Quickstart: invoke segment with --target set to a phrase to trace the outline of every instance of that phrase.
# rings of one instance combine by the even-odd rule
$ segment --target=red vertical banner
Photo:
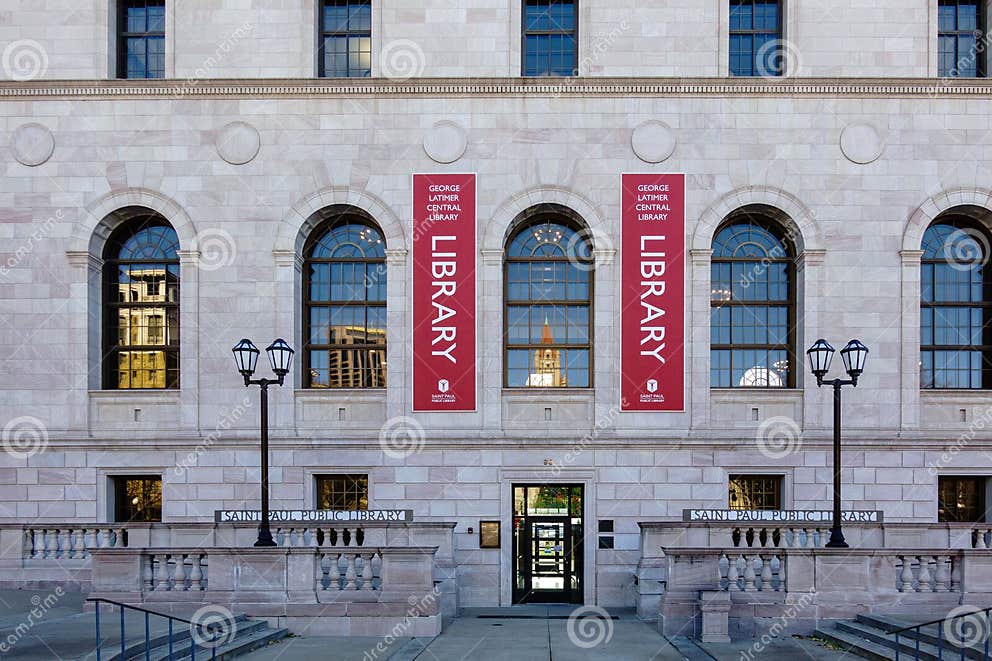
[[[685,174],[621,174],[621,385],[622,411],[684,411],[685,395]]]
[[[476,174],[413,174],[412,339],[413,411],[474,411],[476,407]]]

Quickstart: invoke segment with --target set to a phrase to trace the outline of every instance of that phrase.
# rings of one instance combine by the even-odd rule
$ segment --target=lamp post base
[[[255,547],[275,547],[277,545],[273,538],[269,529],[267,527],[259,529],[258,539],[254,544]]]
[[[835,526],[831,530],[830,538],[828,542],[825,546],[827,548],[849,548],[848,544],[845,540],[842,530],[839,526]]]

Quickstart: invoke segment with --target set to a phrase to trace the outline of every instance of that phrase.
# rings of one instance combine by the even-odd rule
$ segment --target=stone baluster
[[[986,549],[987,547],[985,540],[985,530],[978,528],[973,530],[974,542],[974,548],[979,549]]]
[[[83,534],[83,557],[87,559],[90,555],[90,550],[94,548],[96,544],[96,529],[84,529]]]
[[[169,554],[159,554],[155,556],[158,561],[157,567],[158,571],[156,576],[155,591],[160,591],[164,592],[169,590],[169,573],[168,566]]]
[[[381,590],[382,586],[382,579],[381,575],[382,563],[382,559],[378,552],[375,552],[371,557],[370,562],[372,569],[372,590]]]
[[[735,556],[729,558],[728,571],[728,591],[736,591],[740,589],[738,582],[739,580],[739,572],[738,563],[740,556],[735,555]]]
[[[99,548],[106,548],[110,546],[110,532],[108,528],[104,528],[99,531]]]
[[[907,592],[912,591],[913,579],[912,564],[913,560],[913,556],[900,556],[902,560],[902,568],[899,579],[899,592]]]
[[[743,576],[744,580],[744,586],[743,590],[747,592],[751,592],[756,590],[755,582],[756,580],[756,575],[755,570],[756,566],[757,556],[750,557],[744,556],[744,572]]]
[[[367,558],[363,557],[361,577],[361,589],[366,590],[373,590],[372,555]]]
[[[200,554],[196,553],[190,555],[191,563],[191,567],[189,577],[190,580],[189,591],[198,591],[202,590],[202,583],[203,575],[201,565],[201,558]]]
[[[359,560],[359,556],[357,555],[346,557],[346,567],[344,589],[347,590],[357,589],[356,580],[357,574],[355,565]]]
[[[785,565],[787,556],[785,555],[776,556],[778,563],[778,583],[776,589],[777,591],[786,592],[786,569]]]
[[[42,541],[37,529],[32,528],[27,531],[28,545],[28,557],[32,558],[36,558],[41,551],[42,553]]]
[[[313,546],[312,539],[313,536],[310,528],[303,528],[300,537],[300,545],[305,547],[309,547]]]
[[[947,592],[949,588],[950,578],[950,573],[948,569],[949,558],[945,556],[936,556],[936,569],[934,573],[934,590],[937,592]]]
[[[918,576],[918,592],[932,592],[932,574],[929,566],[932,558],[928,556],[920,556],[919,558],[920,568]]]
[[[185,555],[180,553],[175,555],[174,590],[177,591],[186,591],[186,584]]]
[[[320,557],[319,567],[320,571],[318,578],[318,589],[323,590],[329,589],[331,580],[330,573],[331,562],[329,554],[323,552]]]
[[[42,529],[43,547],[43,552],[42,557],[46,559],[52,557],[52,550],[53,542],[51,538],[51,531],[47,528]]]
[[[145,572],[142,580],[145,593],[153,590],[154,586],[155,556],[153,555],[146,555],[148,556],[143,556],[144,560],[142,563],[144,572]]]
[[[960,563],[955,555],[948,558],[950,566],[950,592],[959,592],[961,589],[961,570]]]
[[[761,567],[761,571],[760,575],[761,579],[761,591],[769,591],[773,590],[772,582],[772,578],[771,555],[767,555],[763,557],[760,557]]]
[[[346,578],[350,560],[345,554],[341,553],[338,557],[337,562],[337,589],[342,590],[346,588]]]

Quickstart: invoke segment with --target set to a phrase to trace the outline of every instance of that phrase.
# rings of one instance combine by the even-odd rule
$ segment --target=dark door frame
[[[530,603],[584,603],[584,567],[585,485],[581,483],[511,483],[512,544],[511,549],[511,595],[513,604]],[[533,525],[542,521],[564,524],[564,551],[565,556],[564,585],[562,591],[534,591],[531,580],[533,540],[531,536]],[[541,487],[545,486],[577,488],[580,492],[581,502],[579,515],[529,515],[525,513],[519,517],[513,511],[516,489],[523,487]],[[520,569],[526,572],[527,579],[523,588],[517,586],[517,576]],[[578,535],[573,529],[572,518],[580,519]],[[522,519],[522,525],[518,531],[517,518]],[[573,577],[578,588],[572,588]],[[518,547],[522,549],[522,556],[517,553]]]

